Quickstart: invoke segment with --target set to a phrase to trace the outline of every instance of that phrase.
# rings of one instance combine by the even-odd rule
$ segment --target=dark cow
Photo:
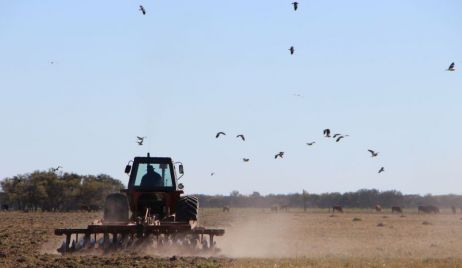
[[[223,208],[223,212],[230,212],[230,208],[228,206],[224,206]]]
[[[375,207],[376,212],[382,212],[382,207],[381,206],[377,204]]]
[[[455,214],[457,213],[456,207],[454,206],[452,206],[451,209],[452,209],[452,213]]]
[[[80,208],[81,211],[85,211],[90,212],[90,210],[89,206],[85,205],[81,205]]]
[[[274,205],[271,207],[271,212],[276,212],[277,214],[278,210],[278,206]]]
[[[9,210],[9,205],[7,204],[3,204],[1,208],[2,210],[7,211]]]
[[[418,211],[419,215],[421,213],[431,214],[430,213],[436,214],[440,212],[438,207],[430,205],[426,206],[418,206]]]
[[[332,213],[336,213],[334,212],[337,211],[341,213],[343,213],[343,208],[344,207],[340,206],[336,205],[338,206],[333,206],[332,209]]]
[[[398,206],[392,206],[391,211],[392,209],[392,213],[403,213],[402,210],[402,208]]]

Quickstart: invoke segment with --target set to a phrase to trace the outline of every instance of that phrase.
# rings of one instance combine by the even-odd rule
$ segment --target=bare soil
[[[101,217],[101,213],[74,212],[70,213],[14,212],[0,212],[0,267],[190,267],[378,267],[462,267],[462,215],[454,215],[446,211],[438,215],[420,215],[408,211],[403,218],[399,214],[383,213],[376,213],[371,210],[348,210],[344,213],[333,216],[325,210],[311,210],[306,213],[300,210],[291,209],[287,212],[272,213],[267,209],[231,209],[231,213],[224,213],[219,209],[202,209],[200,215],[201,226],[223,227],[227,230],[225,236],[217,239],[217,244],[222,250],[217,256],[182,256],[176,252],[170,252],[168,256],[156,254],[156,252],[120,252],[107,255],[73,255],[61,256],[56,251],[63,238],[53,235],[54,228],[73,227],[83,227]],[[354,222],[354,218],[362,219]]]

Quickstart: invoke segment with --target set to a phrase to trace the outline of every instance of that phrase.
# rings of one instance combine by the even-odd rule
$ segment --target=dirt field
[[[288,212],[271,213],[268,209],[231,209],[231,213],[224,213],[219,209],[205,209],[201,211],[201,226],[223,226],[227,232],[223,238],[217,239],[217,244],[222,250],[218,256],[179,256],[172,258],[175,252],[167,256],[158,256],[153,252],[149,254],[139,252],[135,253],[91,256],[59,256],[55,250],[63,239],[53,235],[54,228],[67,227],[84,227],[93,220],[100,217],[100,213],[48,213],[0,212],[0,267],[92,267],[101,266],[112,267],[116,266],[125,267],[254,267],[396,267],[462,267],[462,214],[454,215],[445,210],[439,215],[420,215],[405,211],[404,216],[384,212],[379,214],[372,211],[348,210],[344,213],[332,215],[325,210],[311,210],[307,213],[293,209]]]

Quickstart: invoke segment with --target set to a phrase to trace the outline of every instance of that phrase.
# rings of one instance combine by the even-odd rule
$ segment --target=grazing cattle
[[[419,215],[421,213],[425,213],[427,214],[432,213],[436,214],[439,213],[439,208],[435,206],[429,205],[427,206],[418,206],[418,211]]]
[[[2,210],[7,211],[9,210],[9,205],[7,204],[3,204],[1,208]]]
[[[230,208],[228,206],[224,206],[223,208],[223,212],[230,212]]]
[[[92,211],[97,211],[101,210],[101,207],[98,205],[89,205],[89,210]]]
[[[376,212],[382,212],[382,207],[381,206],[377,204],[375,207]]]
[[[283,211],[287,212],[288,210],[288,205],[282,205],[284,206],[280,206],[279,210],[282,211]]]
[[[392,213],[403,213],[402,210],[402,208],[398,206],[392,206],[391,211],[392,209]]]
[[[271,207],[271,212],[276,212],[277,214],[278,210],[278,206],[274,205]]]
[[[452,209],[452,213],[455,214],[457,213],[456,207],[454,206],[452,206],[451,209]]]
[[[337,211],[341,213],[343,213],[343,207],[341,206],[333,206],[332,209],[332,213],[336,213],[334,212]]]
[[[85,205],[81,205],[80,208],[81,211],[85,211],[90,212],[90,210],[89,206]]]

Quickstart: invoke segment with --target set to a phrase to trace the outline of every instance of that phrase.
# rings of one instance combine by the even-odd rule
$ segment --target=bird
[[[336,137],[342,135],[338,133],[336,134],[335,134],[332,136],[335,140]]]
[[[372,151],[374,150],[369,149],[368,151],[371,153],[371,157],[375,157],[378,156],[378,152]]]
[[[306,143],[306,145],[311,146],[315,144],[317,142],[314,141],[312,142]]]
[[[338,142],[346,136],[339,136],[336,140],[336,142]]]
[[[292,45],[289,49],[291,55],[293,55],[295,51],[294,47]]]
[[[216,138],[219,138],[220,135],[225,135],[227,134],[223,132],[219,132],[216,134]]]
[[[294,10],[295,12],[298,8],[298,4],[300,3],[296,2],[294,2],[292,3]]]
[[[55,168],[51,168],[52,172],[56,172],[61,168],[63,167],[61,166],[59,166]]]
[[[139,144],[138,145],[142,146],[144,142],[144,138],[145,139],[148,137],[143,137],[137,136],[137,141],[135,141]]]
[[[293,96],[301,98],[303,98],[303,96],[301,94],[295,93],[294,92]]]
[[[455,71],[455,64],[453,61],[448,68],[447,71]]]
[[[139,8],[140,12],[141,11],[143,15],[146,15],[146,11],[144,7],[142,6],[144,5],[140,5]]]
[[[250,159],[248,158],[243,158],[242,160],[245,162],[249,162]]]
[[[325,136],[326,137],[330,137],[330,129],[325,129],[323,132],[323,133]]]
[[[244,142],[245,140],[245,138],[243,134],[240,134],[235,137],[238,138],[240,137]]]
[[[215,173],[213,171],[210,175],[210,176],[214,176]]]
[[[385,167],[381,167],[379,171],[378,172],[379,174],[385,171],[384,168]]]
[[[279,158],[277,157],[283,158],[284,152],[280,152],[274,156],[275,159]]]

